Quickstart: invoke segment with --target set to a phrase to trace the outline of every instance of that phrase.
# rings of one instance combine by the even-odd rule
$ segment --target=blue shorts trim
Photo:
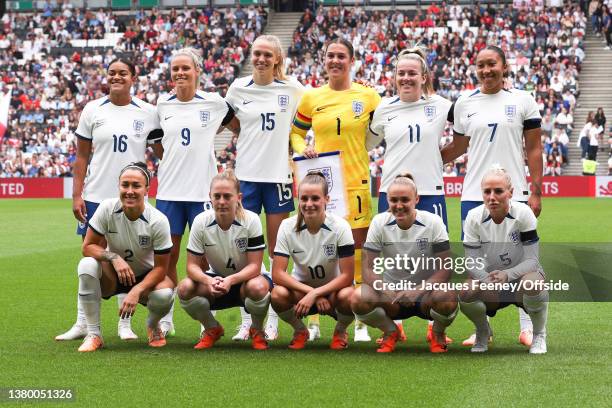
[[[442,218],[448,232],[447,209],[444,195],[423,195],[419,197],[419,202],[416,206],[416,209],[434,214],[439,216]],[[389,207],[387,199],[387,195],[384,191],[379,193],[378,208],[378,213],[386,212]]]
[[[86,208],[86,216],[87,222],[85,223],[78,222],[77,227],[76,234],[78,235],[85,236],[88,228],[88,223],[91,219],[96,211],[100,203],[97,203],[88,201],[84,201]]]
[[[242,204],[244,208],[259,215],[263,206],[265,214],[289,213],[295,210],[293,198],[293,187],[292,183],[272,183],[262,182],[240,181],[240,189],[243,196],[242,200]]]
[[[232,286],[227,294],[219,298],[214,299],[214,301],[211,305],[211,310],[221,310],[234,307],[245,307],[244,301],[241,298],[240,293],[240,289],[244,282],[233,285]],[[271,291],[274,285],[270,276],[266,274],[261,274],[267,281],[269,285],[269,290]],[[210,277],[221,276],[214,273],[204,272]]]
[[[197,215],[212,207],[211,202],[198,202],[158,200],[156,202],[156,208],[168,218],[172,235],[183,235],[188,224],[191,229],[194,220]]]

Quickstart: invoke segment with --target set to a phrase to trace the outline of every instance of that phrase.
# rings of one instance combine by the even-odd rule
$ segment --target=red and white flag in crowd
[[[10,86],[6,88],[7,92],[3,95],[0,91],[0,141],[2,140],[5,134],[8,124],[8,116],[11,97],[12,87]]]

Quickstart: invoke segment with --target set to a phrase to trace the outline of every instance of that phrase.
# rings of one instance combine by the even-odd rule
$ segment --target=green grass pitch
[[[130,343],[120,341],[116,335],[117,305],[114,299],[103,303],[102,322],[106,348],[99,352],[84,355],[76,352],[79,342],[55,342],[52,338],[74,322],[77,281],[76,266],[80,256],[80,240],[74,233],[75,225],[68,200],[0,200],[0,272],[2,276],[0,358],[2,369],[0,387],[74,388],[77,396],[71,406],[207,406],[212,403],[222,406],[422,406],[612,406],[611,384],[610,303],[551,303],[548,330],[548,355],[532,356],[517,342],[518,320],[515,308],[506,308],[492,320],[496,338],[490,352],[484,355],[473,355],[458,343],[473,331],[470,323],[461,314],[447,332],[455,341],[445,355],[430,355],[425,338],[426,322],[414,318],[404,323],[409,338],[391,355],[377,355],[375,343],[351,345],[344,353],[327,350],[332,330],[332,320],[322,317],[323,339],[298,352],[286,350],[292,330],[282,322],[280,326],[281,336],[266,353],[252,351],[249,344],[230,341],[239,320],[238,310],[220,312],[218,316],[226,330],[226,336],[211,350],[196,352],[191,348],[197,339],[199,328],[178,306],[175,311],[176,337],[170,338],[166,348],[154,350],[146,346],[145,307],[138,308],[133,325],[141,339]],[[611,242],[610,200],[580,199],[545,199],[539,232],[543,242]],[[459,203],[457,199],[448,199],[451,239],[457,242],[459,233]],[[180,277],[185,276],[183,255],[179,265]]]

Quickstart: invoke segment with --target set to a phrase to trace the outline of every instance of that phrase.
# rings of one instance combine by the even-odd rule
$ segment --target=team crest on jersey
[[[329,258],[332,258],[336,256],[336,245],[334,244],[326,244],[322,246],[323,248],[324,255]]]
[[[514,118],[516,114],[516,105],[505,105],[505,115],[509,121],[512,121]]]
[[[149,247],[151,242],[151,237],[147,235],[138,235],[138,242],[140,247],[145,248]]]
[[[285,112],[289,104],[289,96],[287,95],[278,95],[278,103],[281,108],[281,112]]]
[[[420,251],[424,251],[427,249],[428,245],[428,239],[426,238],[420,238],[416,240],[417,249]]]
[[[364,111],[364,106],[363,102],[359,101],[352,101],[352,110],[355,115],[356,116],[357,116],[361,115]]]
[[[509,235],[510,240],[513,244],[518,245],[520,242],[520,232],[517,230],[512,232]]]
[[[133,128],[135,132],[139,133],[143,131],[144,129],[144,121],[138,120],[134,120],[133,123]]]
[[[331,167],[324,167],[322,168],[317,168],[309,170],[309,172],[320,172],[324,175],[328,185],[328,192],[331,192],[333,187],[333,182],[332,171]]]
[[[248,241],[246,237],[244,238],[239,238],[235,239],[235,242],[236,246],[240,252],[246,252],[247,248]]]
[[[200,120],[204,126],[210,119],[210,112],[208,111],[200,111]]]
[[[424,112],[425,116],[428,121],[432,121],[434,118],[436,114],[436,107],[432,105],[428,105],[424,106]]]

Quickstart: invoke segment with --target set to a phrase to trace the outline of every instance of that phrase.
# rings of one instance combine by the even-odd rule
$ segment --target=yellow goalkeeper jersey
[[[375,90],[353,82],[351,88],[343,91],[334,91],[327,85],[319,88],[308,90],[302,97],[293,124],[291,135],[292,148],[299,154],[306,148],[305,137],[309,129],[313,129],[315,141],[315,150],[319,153],[339,150],[343,152],[344,179],[348,190],[369,188],[369,159],[366,147],[366,139],[368,127],[373,113],[381,99]]]

